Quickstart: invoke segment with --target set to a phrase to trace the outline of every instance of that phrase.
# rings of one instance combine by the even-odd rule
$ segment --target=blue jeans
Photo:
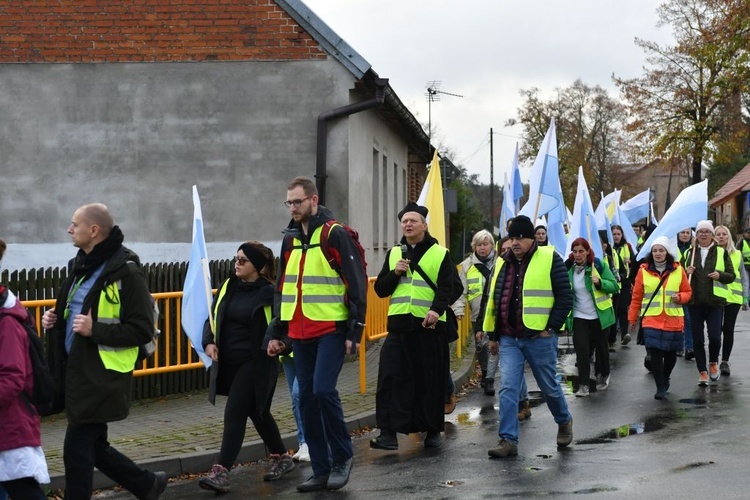
[[[707,365],[705,347],[704,324],[705,323],[708,336],[709,349],[708,358],[708,362],[718,362],[719,354],[721,347],[721,341],[723,314],[724,314],[723,307],[691,306],[690,311],[691,323],[695,357],[696,365],[699,372],[707,371]]]
[[[309,450],[314,476],[327,476],[330,472],[332,463],[342,463],[353,456],[353,446],[345,424],[342,406],[336,386],[338,377],[342,367],[345,355],[345,336],[341,333],[330,333],[311,340],[294,340],[293,348],[300,394],[300,410],[303,422],[306,442]]]
[[[683,328],[684,336],[684,347],[685,351],[689,350],[693,350],[693,340],[691,320],[689,312],[689,308],[685,305],[683,305],[684,317],[684,330]]]
[[[555,421],[559,425],[569,422],[571,417],[563,391],[556,377],[556,367],[558,351],[557,336],[539,337],[532,339],[511,337],[503,334],[500,338],[500,354],[501,386],[499,399],[500,411],[499,437],[516,445],[518,444],[519,425],[517,416],[519,395],[524,379],[524,361],[528,361],[535,378]]]
[[[280,358],[285,374],[291,398],[293,413],[297,427],[297,438],[300,445],[305,443],[304,428],[299,409],[299,383],[297,379],[294,357],[290,356],[281,356]]]

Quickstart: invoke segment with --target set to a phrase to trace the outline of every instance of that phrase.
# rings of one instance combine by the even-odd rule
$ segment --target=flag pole
[[[697,235],[693,242],[691,260],[690,267],[694,267],[695,262],[695,258],[697,247]],[[690,284],[693,273],[690,273],[688,277],[688,284]]]
[[[209,272],[207,259],[203,258],[205,259],[201,259],[203,270],[204,285],[208,310],[208,318],[210,326],[212,332],[215,332],[215,328],[214,319],[212,312],[212,291],[210,283],[208,278]]]

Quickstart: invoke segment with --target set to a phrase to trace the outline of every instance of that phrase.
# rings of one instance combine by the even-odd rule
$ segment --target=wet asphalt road
[[[750,498],[750,423],[748,411],[750,396],[750,341],[750,313],[741,313],[732,360],[733,376],[723,378],[706,389],[698,387],[695,363],[678,358],[667,401],[653,400],[655,389],[652,378],[643,367],[644,348],[634,345],[612,354],[612,375],[610,388],[585,398],[567,397],[574,419],[574,441],[570,448],[559,450],[555,447],[556,426],[545,404],[536,401],[531,419],[522,423],[518,457],[488,460],[487,449],[497,445],[497,397],[486,396],[476,388],[468,388],[454,413],[446,417],[446,429],[442,448],[425,450],[418,435],[399,436],[400,448],[395,452],[370,450],[368,442],[378,431],[355,438],[355,464],[349,484],[341,491],[300,494],[294,488],[311,474],[310,464],[303,464],[275,483],[263,483],[262,475],[269,463],[242,466],[232,471],[232,491],[226,498],[243,498],[273,496],[304,498],[410,499],[526,497],[533,496],[615,498]],[[213,499],[215,494],[198,489],[196,478],[171,482],[162,499]],[[561,371],[574,374],[574,361],[571,356],[561,356]],[[129,494],[112,490],[102,492],[97,498],[132,498]],[[537,386],[527,371],[530,390]],[[566,391],[575,377],[567,377]]]

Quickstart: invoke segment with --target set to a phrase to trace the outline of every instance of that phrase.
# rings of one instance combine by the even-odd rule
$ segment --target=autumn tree
[[[559,165],[561,184],[566,200],[574,200],[578,167],[583,167],[587,182],[593,193],[608,192],[614,188],[614,174],[618,164],[623,163],[625,156],[623,146],[625,142],[623,130],[625,115],[623,106],[599,86],[590,86],[577,79],[570,87],[555,89],[555,95],[549,100],[542,99],[538,88],[520,90],[524,101],[517,111],[518,116],[505,123],[510,126],[518,124],[523,125],[523,141],[519,155],[522,161],[532,159],[536,156],[550,123],[550,118],[554,116],[556,121]]]
[[[689,162],[691,183],[701,182],[701,166],[720,150],[725,160],[740,152],[746,128],[736,127],[727,118],[737,113],[731,108],[746,87],[750,71],[748,67],[750,40],[750,0],[672,0],[661,5],[657,10],[660,26],[671,26],[675,44],[666,46],[636,38],[636,43],[647,53],[647,65],[643,76],[631,79],[613,77],[625,100],[628,113],[627,130],[634,132],[645,153],[667,159],[682,158]]]

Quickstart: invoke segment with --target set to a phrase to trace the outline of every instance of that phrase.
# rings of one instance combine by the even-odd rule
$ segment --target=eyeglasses
[[[244,265],[249,262],[249,259],[242,257],[238,257],[237,256],[236,261],[239,265]]]
[[[695,232],[697,233],[695,234],[709,234],[713,233],[709,230],[699,230]]]
[[[284,200],[284,205],[290,209],[292,205],[296,208],[299,208],[303,202],[311,198],[311,196],[309,196],[302,199],[289,200],[285,201]]]

